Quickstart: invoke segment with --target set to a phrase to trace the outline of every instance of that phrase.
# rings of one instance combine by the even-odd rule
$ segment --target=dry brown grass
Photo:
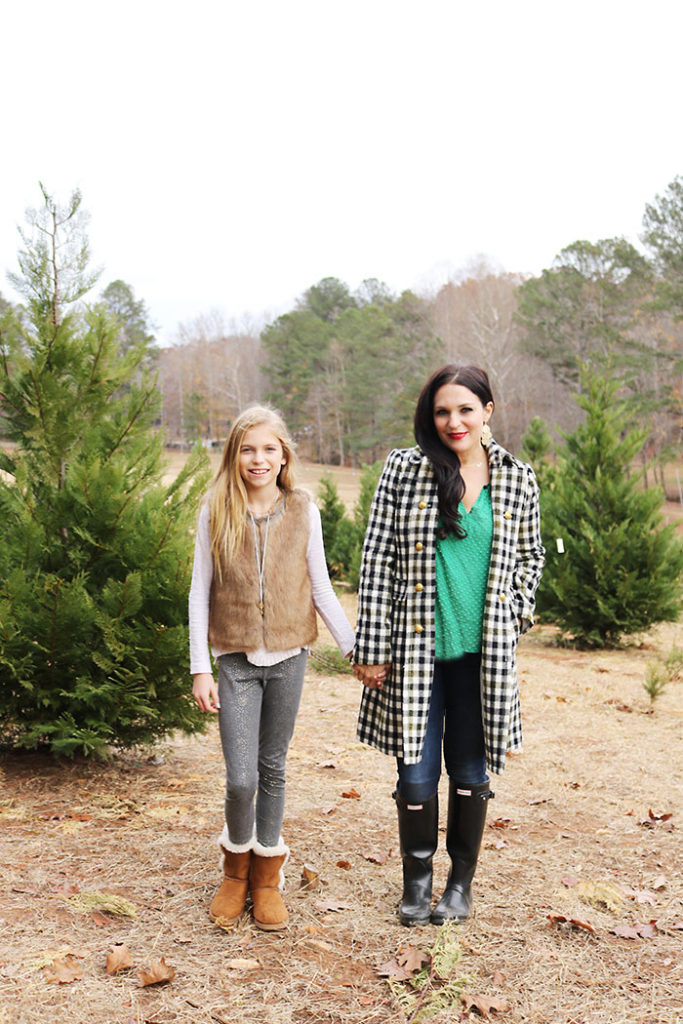
[[[405,930],[395,920],[400,884],[390,759],[357,744],[354,733],[359,686],[349,677],[321,675],[310,670],[290,760],[285,835],[292,848],[287,893],[291,924],[283,934],[261,933],[246,918],[229,934],[210,924],[206,911],[218,878],[215,838],[221,826],[222,760],[214,727],[201,739],[177,741],[152,754],[120,756],[107,765],[57,762],[16,754],[3,758],[0,1022],[72,1024],[211,1024],[225,1022],[384,1024],[404,1019],[386,984],[374,971],[408,941],[428,949],[437,933],[433,927]],[[683,1020],[680,952],[683,893],[681,878],[681,683],[668,685],[652,713],[641,685],[647,659],[683,643],[682,626],[655,629],[644,646],[598,654],[556,649],[547,627],[522,640],[520,656],[526,746],[496,783],[477,877],[474,916],[461,930],[462,971],[471,976],[470,990],[506,1000],[510,1008],[495,1018],[513,1024],[674,1024]],[[126,942],[136,969],[162,957],[177,971],[169,985],[141,988],[136,970],[105,974],[106,955],[115,942]],[[135,904],[137,919],[77,912],[67,899],[71,888],[115,893]],[[62,985],[49,982],[42,965],[71,950],[83,977]],[[611,931],[618,924],[637,925],[656,920],[655,937],[625,940]],[[603,884],[625,895],[615,909],[585,901]],[[304,864],[320,873],[321,885],[312,891],[298,887]],[[552,913],[588,924],[593,930],[549,923]],[[436,859],[437,884],[445,879],[447,863],[442,849]],[[645,826],[650,811],[674,817]],[[456,1006],[441,1020],[467,1019]],[[259,961],[254,970],[234,964],[239,960]],[[366,857],[391,854],[383,865]],[[324,909],[325,902],[347,905],[336,911]],[[341,796],[355,788],[360,799]]]
[[[246,918],[228,934],[210,923],[206,910],[219,879],[215,839],[221,826],[223,764],[214,724],[202,739],[179,739],[151,753],[125,754],[104,765],[53,761],[28,754],[2,757],[0,809],[0,1024],[223,1024],[343,1024],[384,1024],[405,1020],[387,985],[374,971],[407,942],[429,949],[437,932],[432,926],[408,931],[396,922],[400,872],[392,791],[395,776],[391,760],[355,742],[359,686],[349,677],[318,674],[312,661],[289,763],[285,837],[292,849],[286,897],[292,920],[284,933],[261,933]],[[520,645],[525,751],[510,758],[491,805],[476,884],[474,917],[461,929],[461,971],[471,977],[470,990],[506,1001],[510,1009],[493,1017],[509,1024],[682,1024],[683,994],[680,957],[683,916],[681,865],[681,683],[670,683],[651,709],[642,685],[648,660],[683,645],[683,624],[656,628],[640,644],[612,652],[584,653],[556,648],[550,627],[534,630]],[[114,893],[135,905],[137,919],[79,911],[68,898],[74,891]],[[167,985],[142,988],[136,972],[162,957],[177,973]],[[70,951],[82,976],[64,984],[49,981],[49,964]],[[126,943],[135,966],[113,977],[105,972],[106,957],[114,943]],[[623,939],[612,931],[618,925],[640,925],[656,921],[654,936]],[[351,506],[358,474],[335,470],[341,496]],[[304,864],[320,874],[320,885],[312,890],[298,886]],[[435,861],[436,885],[444,882],[448,865],[442,848]],[[306,467],[303,483],[314,490],[320,467]],[[455,1006],[440,1021],[470,1020]],[[549,922],[551,914],[592,928]],[[352,618],[354,598],[344,595]],[[360,798],[343,797],[354,788]]]

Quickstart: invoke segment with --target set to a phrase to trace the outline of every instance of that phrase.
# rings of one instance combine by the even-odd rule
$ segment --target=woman
[[[351,656],[354,634],[330,583],[325,560],[320,514],[306,492],[294,489],[294,451],[284,423],[275,410],[259,406],[247,409],[235,420],[226,441],[220,466],[199,516],[189,608],[191,668],[195,701],[203,711],[217,714],[226,768],[225,823],[219,842],[224,878],[208,913],[223,924],[237,922],[251,893],[254,923],[264,931],[284,928],[288,915],[279,892],[289,851],[281,836],[285,796],[285,763],[301,696],[308,646],[317,638],[316,611],[320,613],[345,656]],[[213,677],[209,646],[218,663],[218,686]]]
[[[402,924],[413,925],[466,919],[471,909],[471,885],[476,867],[490,793],[488,770],[502,773],[507,751],[522,745],[516,666],[517,639],[533,624],[534,598],[543,565],[537,484],[532,469],[493,442],[488,424],[495,406],[486,372],[475,366],[446,365],[432,376],[419,395],[415,417],[417,447],[389,453],[373,502],[363,551],[354,670],[365,686],[358,723],[358,738],[397,758],[398,779],[396,793],[404,886],[399,914]],[[446,846],[452,863],[446,889],[432,911],[432,858],[438,843],[438,800],[442,736],[449,791]]]

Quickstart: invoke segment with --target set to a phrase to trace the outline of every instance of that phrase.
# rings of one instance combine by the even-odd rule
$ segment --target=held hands
[[[218,690],[212,673],[198,673],[193,676],[193,695],[198,706],[203,711],[213,713],[218,713],[220,705],[219,706]]]
[[[353,673],[365,686],[371,689],[381,689],[390,668],[390,664],[378,665],[363,665],[355,664],[353,667]]]

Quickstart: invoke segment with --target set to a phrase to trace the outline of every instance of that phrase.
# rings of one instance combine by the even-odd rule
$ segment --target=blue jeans
[[[460,658],[435,662],[427,727],[421,759],[417,764],[405,764],[402,758],[397,759],[398,777],[397,790],[408,803],[422,803],[437,792],[441,771],[441,755],[442,739],[446,771],[450,779],[459,784],[471,785],[487,781],[480,689],[480,654],[467,654]]]

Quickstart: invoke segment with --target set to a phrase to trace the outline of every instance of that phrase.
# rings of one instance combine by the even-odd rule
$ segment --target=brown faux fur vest
[[[317,638],[317,624],[306,557],[310,531],[309,498],[304,492],[295,490],[286,494],[270,520],[264,570],[264,615],[259,611],[259,580],[252,522],[248,517],[241,549],[237,557],[228,565],[221,555],[222,578],[215,571],[210,594],[209,639],[212,646],[224,652],[250,652],[262,648],[273,651],[283,651],[311,644]],[[266,521],[259,523],[259,544],[262,551]]]

